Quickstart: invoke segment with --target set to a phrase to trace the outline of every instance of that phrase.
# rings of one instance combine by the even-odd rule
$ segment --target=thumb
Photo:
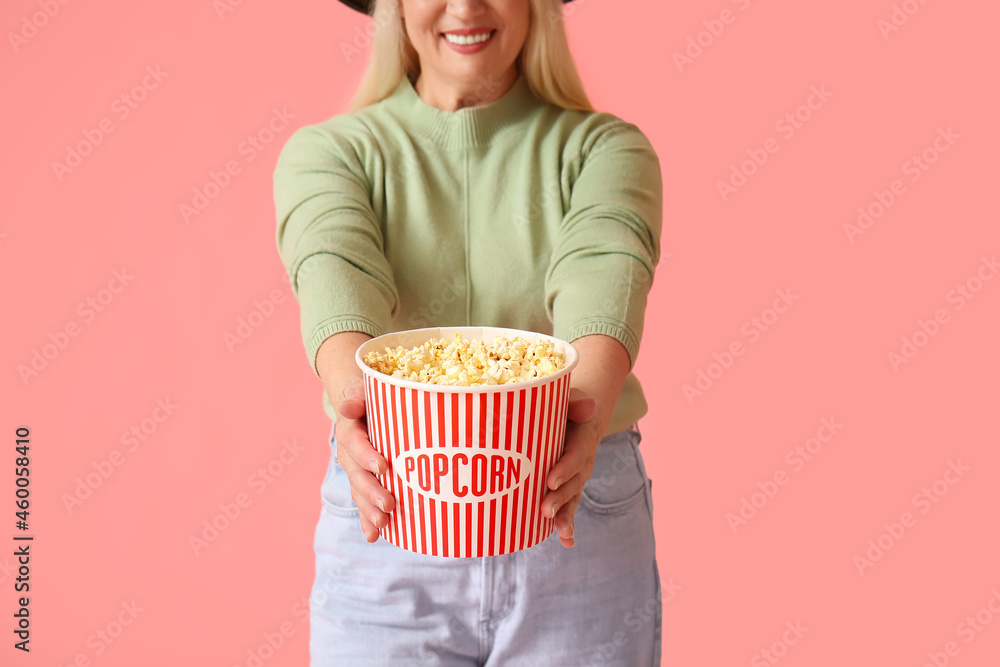
[[[573,422],[578,423],[583,423],[590,419],[593,415],[596,409],[596,401],[586,395],[586,393],[577,388],[571,388],[568,410],[568,419]]]
[[[344,388],[343,393],[342,400],[364,400],[364,388],[361,378],[353,377]]]
[[[354,378],[345,386],[340,404],[338,406],[338,411],[344,418],[351,419],[357,419],[364,415],[365,411],[365,397],[363,385],[359,378]]]

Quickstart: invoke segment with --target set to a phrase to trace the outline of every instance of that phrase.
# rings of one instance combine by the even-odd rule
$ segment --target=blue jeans
[[[316,574],[310,601],[310,667],[366,667],[423,665],[439,667],[520,667],[659,666],[661,647],[661,598],[653,535],[651,486],[639,451],[640,433],[634,428],[604,437],[598,448],[594,469],[575,516],[575,548],[561,547],[556,532],[535,547],[501,556],[463,559],[422,555],[406,551],[381,539],[370,545],[363,536],[346,474],[332,456],[321,490],[322,510],[315,534]],[[335,456],[336,442],[332,433],[330,443]]]

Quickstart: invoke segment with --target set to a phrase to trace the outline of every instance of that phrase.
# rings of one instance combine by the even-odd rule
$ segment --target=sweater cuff
[[[616,320],[605,318],[595,317],[578,321],[564,336],[554,332],[555,336],[571,342],[584,336],[598,334],[609,336],[619,341],[625,348],[630,358],[630,370],[634,367],[639,349],[639,339],[630,328]]]
[[[306,341],[306,352],[314,373],[319,377],[318,371],[316,367],[316,359],[319,348],[326,339],[335,334],[351,331],[364,333],[374,337],[384,334],[376,324],[366,319],[355,316],[347,317],[336,317],[325,320],[316,326]]]

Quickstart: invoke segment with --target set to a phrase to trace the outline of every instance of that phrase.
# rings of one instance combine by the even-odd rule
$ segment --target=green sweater
[[[475,325],[509,327],[540,332],[571,341],[589,334],[603,334],[621,341],[634,364],[640,346],[647,296],[659,258],[662,217],[662,183],[658,157],[640,129],[609,114],[565,110],[536,98],[523,75],[501,99],[489,105],[445,112],[423,102],[405,76],[389,98],[356,112],[297,130],[283,148],[274,175],[278,249],[300,307],[305,349],[315,372],[316,351],[328,336],[346,331],[380,334],[421,327]],[[647,406],[639,381],[630,373],[614,410],[608,434],[624,429],[645,414]],[[330,398],[324,393],[324,410],[335,420]]]

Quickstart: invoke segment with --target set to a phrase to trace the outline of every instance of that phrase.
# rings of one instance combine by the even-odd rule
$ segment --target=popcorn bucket
[[[578,354],[571,344],[547,335],[520,330],[489,327],[444,327],[402,331],[377,337],[360,346],[355,357],[364,374],[368,434],[373,445],[388,461],[388,469],[378,479],[397,501],[381,536],[391,543],[412,552],[445,557],[476,557],[498,555],[528,548],[546,539],[553,531],[553,520],[542,516],[541,507],[549,471],[562,454],[568,410],[570,372],[578,362]],[[535,380],[499,385],[465,386],[438,385],[395,378],[371,368],[362,360],[367,353],[401,346],[407,350],[435,338],[453,339],[456,333],[467,339],[491,343],[498,337],[520,337],[531,343],[549,341],[565,357],[565,368]]]

